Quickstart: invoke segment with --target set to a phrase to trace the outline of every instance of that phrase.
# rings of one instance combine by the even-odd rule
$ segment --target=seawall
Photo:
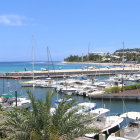
[[[134,101],[140,101],[140,89],[135,89],[133,90],[128,90],[118,93],[103,94],[101,95],[97,94],[99,95],[93,95],[88,98],[90,98],[94,100],[94,99],[99,100],[97,99],[101,100],[103,99],[104,100],[121,100],[126,101],[124,100],[129,101],[127,100]]]
[[[124,74],[140,73],[140,69],[138,66],[137,68],[127,67],[121,68],[123,67],[118,67],[114,68],[102,68],[98,69],[100,68],[88,69],[75,69],[59,70],[42,71],[26,71],[12,72],[4,73],[0,73],[0,78],[11,78],[17,76],[15,77],[28,78],[32,78],[34,76],[36,78],[44,78],[49,76],[50,77],[55,78],[68,77],[72,75],[76,75],[83,74],[89,76],[107,75]]]

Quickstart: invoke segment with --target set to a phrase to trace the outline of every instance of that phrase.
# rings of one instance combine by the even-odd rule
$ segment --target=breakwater
[[[26,78],[33,78],[31,77],[39,78],[43,78],[48,77],[57,78],[68,77],[72,75],[77,75],[81,74],[89,76],[107,75],[124,74],[129,74],[140,73],[140,68],[133,68],[133,69],[129,67],[123,67],[125,68],[119,67],[115,67],[117,68],[106,68],[90,69],[74,69],[62,70],[58,70],[42,71],[21,71],[4,73],[0,73],[0,78],[11,78],[17,76],[17,77]]]
[[[110,94],[97,95],[89,96],[90,99],[97,100],[103,100],[101,99],[106,100],[113,100],[118,101],[116,100],[123,101],[121,100],[125,101],[129,101],[127,100],[134,101],[140,101],[140,94],[133,94],[133,92],[131,91],[126,91],[130,93],[130,94],[126,95],[128,94],[116,94],[118,93],[114,94],[112,94],[108,95]],[[140,92],[140,89],[139,91],[137,90],[135,91]]]

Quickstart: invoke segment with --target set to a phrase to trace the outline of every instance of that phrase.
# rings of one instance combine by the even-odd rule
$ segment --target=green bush
[[[121,88],[119,87],[112,87],[111,89],[111,93],[119,93],[121,90]]]
[[[110,88],[106,88],[105,91],[107,93],[118,93],[122,90],[121,89],[120,87],[114,87]]]
[[[110,94],[111,92],[111,88],[105,88],[105,93],[106,93]]]
[[[131,85],[123,86],[123,90],[127,90],[140,89],[140,84],[135,84],[137,85]]]
[[[119,87],[106,88],[105,91],[105,93],[109,93],[107,94],[112,93],[119,93],[120,91],[131,90],[136,89],[140,89],[140,84],[135,84],[137,85],[131,85],[123,86],[123,88]]]

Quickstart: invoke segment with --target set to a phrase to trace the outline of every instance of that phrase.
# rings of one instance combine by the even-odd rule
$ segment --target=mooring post
[[[99,140],[106,140],[106,135],[104,134],[99,134]]]

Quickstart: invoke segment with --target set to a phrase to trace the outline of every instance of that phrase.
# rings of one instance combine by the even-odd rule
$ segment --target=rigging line
[[[55,67],[52,60],[51,54],[49,48],[48,49],[48,55],[50,58],[51,63],[53,68],[55,78],[56,78]]]
[[[103,103],[103,94],[102,97],[102,108],[104,108]]]
[[[124,84],[123,86],[124,82],[124,41],[122,42],[123,48],[123,55],[122,59],[123,67],[122,80],[122,96],[123,108],[123,112],[124,114],[125,110],[127,111],[125,103],[125,96],[123,92],[124,90],[124,86],[123,88]]]
[[[108,113],[111,113],[111,95],[110,93],[110,97],[109,104],[110,102],[109,108],[110,112]]]
[[[82,76],[83,74],[83,52],[82,54]]]
[[[32,70],[33,68],[32,73],[33,79],[34,81],[34,73],[35,63],[34,65],[35,57],[35,39],[33,35],[32,37]]]
[[[89,63],[89,59],[90,49],[90,43],[89,41],[88,48],[87,60]]]

